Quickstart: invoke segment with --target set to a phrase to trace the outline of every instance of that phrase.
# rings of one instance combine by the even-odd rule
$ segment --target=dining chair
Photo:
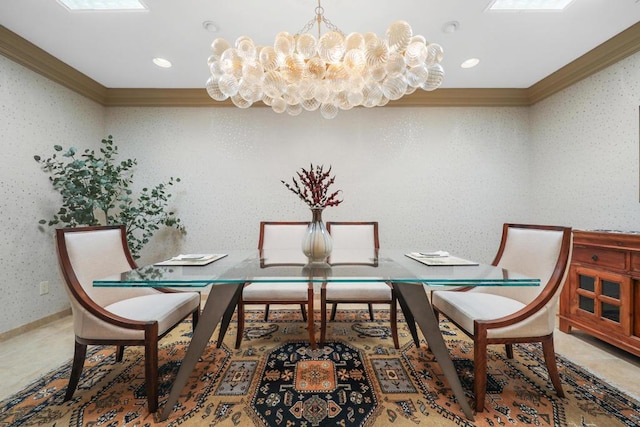
[[[238,327],[235,348],[239,348],[244,334],[245,312],[245,306],[248,304],[265,306],[264,321],[268,320],[270,304],[295,304],[300,306],[302,318],[308,325],[311,347],[315,349],[315,338],[313,324],[313,284],[305,282],[276,282],[267,283],[246,283],[237,305],[237,323]],[[258,245],[261,257],[261,267],[265,268],[281,266],[298,266],[302,267],[308,263],[308,259],[301,250],[302,243],[309,224],[308,222],[291,222],[264,221],[260,223],[260,231]],[[218,343],[222,342],[223,337],[219,336]]]
[[[327,325],[327,305],[332,304],[330,320],[334,320],[338,303],[364,303],[368,305],[370,320],[374,320],[373,304],[390,304],[390,327],[395,348],[399,348],[399,342],[397,332],[397,302],[396,295],[391,284],[386,282],[324,282],[321,288],[321,327],[320,344],[324,343]],[[329,259],[331,266],[355,264],[377,265],[377,261],[379,246],[378,222],[326,222],[327,229],[331,235],[333,242],[333,249]]]
[[[194,329],[198,321],[200,310],[200,294],[196,292],[178,292],[166,289],[138,288],[115,288],[93,287],[93,281],[137,268],[128,248],[125,226],[119,225],[56,229],[58,258],[72,310],[75,344],[72,368],[64,400],[68,401],[72,398],[81,376],[88,345],[117,345],[115,360],[122,361],[125,346],[144,346],[145,368],[145,382],[149,412],[156,412],[158,407],[158,341],[183,320],[191,314]]]
[[[487,345],[504,344],[507,357],[513,358],[513,344],[541,342],[549,377],[558,396],[565,397],[556,365],[553,335],[560,294],[566,279],[571,256],[571,227],[513,224],[504,224],[501,243],[493,264],[509,271],[520,273],[532,278],[540,278],[540,287],[533,286],[511,287],[481,286],[448,291],[432,291],[432,305],[436,314],[443,314],[474,341],[474,390],[476,411],[483,412],[485,404],[487,377]]]

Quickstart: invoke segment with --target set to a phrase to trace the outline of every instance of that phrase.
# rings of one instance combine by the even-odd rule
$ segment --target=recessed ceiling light
[[[445,33],[452,33],[456,32],[459,28],[460,25],[458,21],[447,21],[442,27],[442,31]]]
[[[491,10],[503,10],[518,11],[537,10],[541,11],[546,10],[563,10],[575,0],[493,0],[488,9]]]
[[[212,21],[208,20],[202,23],[203,28],[209,32],[214,33],[218,32],[219,31],[219,27]]]
[[[479,64],[480,60],[477,58],[472,58],[465,60],[461,65],[462,68],[472,68]]]
[[[172,63],[168,60],[163,58],[157,57],[155,58],[153,58],[153,63],[158,66],[162,68],[168,68],[172,67]]]
[[[74,11],[85,10],[146,10],[147,8],[142,2],[141,0],[59,0],[57,1],[70,10]]]

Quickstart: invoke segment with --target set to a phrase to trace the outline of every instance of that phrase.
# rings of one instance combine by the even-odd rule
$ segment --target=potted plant
[[[38,222],[43,225],[73,227],[81,225],[124,224],[126,228],[129,247],[134,258],[139,258],[141,250],[157,230],[162,226],[172,227],[184,233],[185,229],[180,220],[168,207],[168,201],[172,196],[168,189],[181,179],[172,177],[166,182],[158,184],[154,187],[144,187],[137,197],[133,196],[132,186],[134,169],[137,164],[137,159],[117,160],[118,150],[110,134],[103,142],[98,154],[95,150],[85,149],[80,155],[75,147],[71,147],[65,151],[61,145],[54,145],[54,154],[44,160],[39,154],[33,157],[48,175],[53,187],[62,197],[62,205],[50,220],[43,219]]]

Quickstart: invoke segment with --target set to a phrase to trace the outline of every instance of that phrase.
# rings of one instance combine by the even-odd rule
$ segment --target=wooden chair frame
[[[76,275],[70,261],[65,239],[65,235],[69,233],[116,229],[121,231],[123,250],[131,269],[138,268],[129,250],[124,225],[113,225],[109,226],[94,226],[56,229],[58,259],[62,273],[70,292],[82,307],[98,319],[118,327],[126,329],[144,331],[144,340],[88,339],[75,336],[75,344],[73,364],[64,400],[68,401],[72,398],[79,381],[85,360],[87,345],[117,345],[116,356],[116,361],[122,361],[125,346],[144,346],[145,374],[145,380],[149,412],[156,412],[158,407],[158,341],[174,328],[178,323],[161,335],[158,335],[158,321],[137,321],[121,317],[109,312],[94,302],[85,292]],[[191,312],[194,330],[198,322],[200,310]],[[168,289],[157,289],[162,292],[175,292]]]
[[[390,304],[390,326],[395,348],[399,348],[399,342],[397,330],[397,298],[396,293],[391,283],[387,283],[391,290],[391,299],[386,301],[371,301],[359,299],[355,300],[332,300],[327,298],[326,287],[326,281],[321,288],[321,328],[320,341],[321,345],[324,343],[326,335],[327,319],[327,304],[332,304],[330,320],[334,320],[337,310],[338,303],[366,303],[368,306],[370,320],[374,321],[373,303],[380,304]],[[377,263],[377,255],[380,248],[378,230],[378,221],[343,222],[331,221],[326,223],[327,229],[331,234],[331,226],[350,225],[369,225],[373,226],[374,234],[374,249]]]
[[[558,231],[562,232],[562,241],[558,259],[549,281],[545,284],[540,284],[545,288],[536,298],[520,310],[512,314],[501,318],[483,321],[475,320],[473,334],[469,333],[459,325],[451,321],[462,331],[473,339],[474,345],[474,382],[475,408],[477,412],[483,412],[485,403],[487,380],[487,345],[504,344],[507,358],[513,358],[513,344],[538,342],[542,344],[544,357],[550,378],[558,397],[564,397],[563,391],[556,363],[553,339],[553,332],[549,335],[534,337],[488,338],[488,331],[516,324],[535,314],[547,304],[553,298],[558,296],[559,289],[565,281],[570,260],[571,248],[571,227],[505,223],[503,227],[501,244],[492,265],[498,265],[506,246],[509,228],[516,228]],[[467,291],[473,288],[465,288],[458,291]],[[436,317],[440,314],[434,306]]]
[[[264,320],[268,321],[269,310],[270,304],[276,303],[279,304],[299,304],[303,321],[307,322],[311,348],[315,349],[316,346],[313,315],[314,309],[314,294],[313,283],[307,283],[307,298],[304,300],[286,300],[274,302],[273,300],[253,300],[246,303],[241,295],[238,301],[237,308],[237,331],[235,347],[237,350],[240,346],[244,332],[245,314],[244,306],[247,304],[256,305],[265,305],[265,311]],[[303,225],[308,226],[310,222],[280,221],[260,221],[260,232],[258,244],[259,251],[262,252],[264,247],[265,233],[265,227],[272,225]],[[221,329],[218,341],[218,347],[221,345],[223,338]],[[269,267],[261,264],[264,268]],[[305,265],[301,263],[300,267]]]

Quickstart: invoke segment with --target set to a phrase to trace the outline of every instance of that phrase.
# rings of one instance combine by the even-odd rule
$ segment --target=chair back
[[[270,222],[264,221],[260,223],[260,232],[258,248],[264,261],[263,265],[280,265],[285,264],[304,265],[308,263],[308,259],[302,251],[302,245],[309,222]]]
[[[99,226],[56,229],[58,255],[59,263],[67,285],[67,290],[73,306],[81,301],[89,301],[101,307],[132,297],[151,294],[157,292],[152,289],[136,288],[103,288],[93,287],[94,280],[122,273],[137,267],[129,251],[127,244],[125,227],[121,225]]]
[[[505,224],[500,247],[493,264],[529,277],[540,279],[540,286],[536,287],[527,286],[517,287],[476,287],[472,291],[503,295],[526,304],[530,303],[543,293],[548,294],[548,302],[558,297],[565,280],[568,270],[571,248],[571,228],[554,226],[523,225],[517,224]]]
[[[361,263],[371,264],[377,262],[377,254],[379,247],[378,226],[378,222],[327,222],[327,228],[333,240],[333,249],[329,261],[332,264],[338,264]]]

